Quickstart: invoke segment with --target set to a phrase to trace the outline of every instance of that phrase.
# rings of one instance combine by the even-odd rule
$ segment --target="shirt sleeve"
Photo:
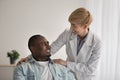
[[[75,74],[71,71],[69,69],[67,73],[68,77],[67,75],[68,79],[66,80],[76,80]]]
[[[16,66],[14,70],[13,80],[25,80],[25,77],[23,73],[22,68],[21,66]]]

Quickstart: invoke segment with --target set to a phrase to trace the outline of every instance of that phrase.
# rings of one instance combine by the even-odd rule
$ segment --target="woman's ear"
[[[88,24],[85,24],[84,27],[84,29],[88,28]]]

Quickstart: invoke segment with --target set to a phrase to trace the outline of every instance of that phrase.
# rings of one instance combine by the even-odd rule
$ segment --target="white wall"
[[[0,80],[13,80],[13,74],[14,66],[0,66]]]
[[[0,0],[0,64],[9,64],[9,58],[5,57],[7,56],[6,53],[11,50],[13,49],[17,50],[20,54],[21,55],[20,58],[23,57],[24,57],[30,54],[28,47],[27,49],[27,44],[29,37],[30,37],[35,34],[41,34],[45,36],[50,42],[50,43],[56,39],[57,37],[65,28],[70,26],[70,24],[68,22],[68,18],[71,12],[77,8],[83,5],[84,5],[83,0],[79,1],[81,0]],[[55,58],[57,58],[61,57],[63,59],[67,58],[66,57],[65,50],[63,48],[53,57]]]

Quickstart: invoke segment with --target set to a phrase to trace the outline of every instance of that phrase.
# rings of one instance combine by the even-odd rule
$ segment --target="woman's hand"
[[[26,58],[21,58],[20,62],[19,60],[17,64],[18,65],[19,65],[23,63],[23,62],[27,62],[28,61],[28,57],[24,57]]]
[[[67,62],[65,60],[59,59],[54,59],[53,61],[58,64],[60,64],[67,67]]]

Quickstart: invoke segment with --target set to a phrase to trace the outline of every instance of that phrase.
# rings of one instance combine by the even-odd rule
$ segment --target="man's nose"
[[[51,49],[51,47],[48,43],[47,48]]]
[[[49,49],[51,49],[51,46],[49,44]]]

